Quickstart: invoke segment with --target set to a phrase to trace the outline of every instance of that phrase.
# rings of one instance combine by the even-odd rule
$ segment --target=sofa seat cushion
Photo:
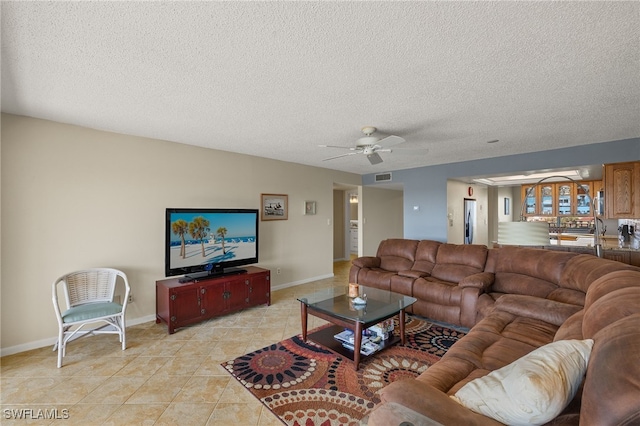
[[[511,313],[515,315],[538,319],[557,326],[560,326],[571,316],[582,309],[582,306],[574,305],[526,295],[504,295],[495,302],[495,309]]]
[[[473,411],[490,417],[500,422],[511,425],[542,425],[552,420],[561,413],[574,397],[584,377],[594,340],[562,340],[540,347],[506,366],[468,383],[452,396],[454,400]]]
[[[418,299],[411,307],[414,314],[437,321],[453,324],[462,325],[461,320],[461,310],[460,306],[452,305],[446,305],[439,303]]]
[[[516,316],[502,311],[496,311],[476,325],[460,342],[467,339],[463,344],[452,347],[449,351],[452,355],[469,357],[476,366],[491,371],[502,367],[525,355],[535,349],[551,342],[557,331],[558,327],[537,319]]]
[[[433,302],[445,305],[451,305],[460,306],[461,294],[461,290],[456,283],[440,281],[432,277],[423,277],[415,281],[413,287],[413,296],[420,300]]]
[[[468,334],[454,344],[440,360],[420,375],[417,379],[450,395],[470,381],[511,363],[541,346],[551,343],[558,327],[540,320],[518,316],[502,311],[495,311],[489,317],[485,318],[473,327]]]

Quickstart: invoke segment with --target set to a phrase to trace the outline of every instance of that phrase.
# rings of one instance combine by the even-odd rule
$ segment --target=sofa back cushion
[[[428,240],[423,240],[418,243],[415,257],[415,261],[411,269],[414,270],[424,272],[431,274],[436,262],[438,250],[442,243],[438,241]]]
[[[436,263],[430,275],[439,280],[457,283],[467,276],[483,271],[487,257],[488,249],[485,245],[460,245],[443,243],[439,246],[436,258]]]
[[[585,338],[591,338],[602,329],[629,315],[640,314],[640,272],[620,270],[610,273],[594,282],[588,292],[585,303],[582,331]]]
[[[414,263],[416,250],[418,245],[418,240],[398,239],[388,239],[382,241],[379,245],[377,253],[377,257],[380,258],[380,268],[389,271],[396,272],[410,269]]]
[[[585,294],[592,283],[610,272],[622,270],[640,270],[640,268],[634,266],[611,260],[599,258],[593,255],[583,254],[570,259],[567,263],[562,273],[560,280],[560,284],[563,288],[579,290]]]
[[[492,288],[493,292],[513,294],[522,294],[545,298],[558,289],[563,271],[568,261],[579,255],[575,253],[515,247],[503,247],[492,250],[492,255],[485,271],[495,273],[495,280]]]

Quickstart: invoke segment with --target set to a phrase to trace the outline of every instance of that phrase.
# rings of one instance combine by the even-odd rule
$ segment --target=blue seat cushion
[[[106,316],[115,315],[122,312],[122,305],[114,302],[107,302],[105,303],[90,303],[73,307],[67,310],[62,314],[63,322],[66,323],[71,323],[81,321],[89,320]]]

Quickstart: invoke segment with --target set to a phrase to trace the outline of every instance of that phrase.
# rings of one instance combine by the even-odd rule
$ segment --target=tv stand
[[[190,282],[180,282],[185,278],[171,278],[156,281],[156,323],[166,322],[169,334],[173,334],[176,329],[214,317],[238,311],[246,308],[265,304],[270,306],[270,270],[257,267],[250,266],[245,269],[239,269],[225,270],[225,275],[207,275],[200,277],[195,276],[201,274],[191,274],[194,280]]]
[[[247,273],[247,269],[237,268],[228,268],[224,269],[207,271],[201,273],[197,273],[186,275],[180,282],[198,282],[225,276],[242,274]]]

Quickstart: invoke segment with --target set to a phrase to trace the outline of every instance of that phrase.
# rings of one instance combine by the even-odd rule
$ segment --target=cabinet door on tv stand
[[[200,287],[202,304],[203,316],[210,317],[221,315],[227,311],[226,300],[226,291],[224,283],[214,283]]]
[[[234,279],[228,282],[227,285],[228,296],[227,299],[228,304],[227,306],[230,311],[236,311],[242,309],[246,306],[247,300],[247,296],[249,281],[247,277],[243,276],[243,277]]]
[[[171,323],[173,327],[179,327],[189,323],[201,316],[199,300],[199,288],[195,286],[178,289],[174,289],[170,297],[172,306],[171,313],[171,317],[168,319]]]
[[[249,286],[248,302],[250,306],[265,304],[270,305],[270,277],[268,273],[263,274],[257,274],[253,276],[250,281]]]

